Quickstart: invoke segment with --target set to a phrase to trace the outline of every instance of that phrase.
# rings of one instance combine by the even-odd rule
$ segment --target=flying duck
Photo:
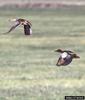
[[[56,65],[59,66],[65,66],[71,63],[74,58],[81,58],[79,56],[72,51],[66,50],[65,50],[58,49],[54,51],[57,52],[61,53],[61,54],[58,60]]]
[[[20,19],[11,19],[10,21],[14,22],[14,25],[10,28],[8,32],[5,33],[9,33],[17,27],[17,26],[22,25],[24,26],[24,34],[27,35],[31,35],[32,33],[31,27],[32,25],[28,20],[19,18]]]

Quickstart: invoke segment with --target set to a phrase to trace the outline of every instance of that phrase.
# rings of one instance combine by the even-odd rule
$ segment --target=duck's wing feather
[[[16,23],[16,24],[12,26],[9,30],[10,31],[3,33],[5,34],[9,33],[17,27],[20,23]]]
[[[24,34],[27,35],[31,35],[31,29],[29,25],[27,24],[28,25],[24,25]]]
[[[65,50],[62,52],[73,53],[75,52],[69,50]]]
[[[30,26],[31,28],[32,25],[30,21],[27,21],[27,22]]]
[[[63,53],[63,50],[62,49],[59,49],[55,50],[55,52]]]
[[[62,53],[65,52],[70,53],[74,53],[74,52],[70,50],[66,50],[58,49],[54,51],[57,52]]]
[[[63,65],[65,62],[65,60],[60,57],[58,60],[56,65],[59,66]]]

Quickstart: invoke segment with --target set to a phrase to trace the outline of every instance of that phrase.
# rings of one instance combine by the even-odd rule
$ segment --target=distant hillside
[[[27,7],[54,7],[64,5],[69,5],[67,6],[72,5],[77,5],[78,6],[85,5],[85,0],[0,0],[0,6],[11,5],[19,6],[20,7],[24,7],[22,6]]]

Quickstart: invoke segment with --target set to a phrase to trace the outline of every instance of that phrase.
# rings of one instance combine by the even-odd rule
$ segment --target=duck
[[[60,53],[60,56],[56,64],[56,66],[64,66],[69,65],[72,61],[74,59],[80,58],[77,54],[72,51],[68,50],[67,50],[58,49],[54,51]]]
[[[29,21],[25,19],[19,18],[17,19],[12,19],[8,20],[15,23],[14,24],[6,33],[5,31],[5,34],[9,33],[17,27],[17,26],[22,25],[24,26],[24,34],[27,35],[31,35],[32,33],[32,28],[31,30],[32,25],[30,21]]]

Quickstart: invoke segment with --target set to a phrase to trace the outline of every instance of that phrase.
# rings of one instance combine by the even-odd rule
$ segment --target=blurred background
[[[60,5],[68,5],[66,6],[71,5],[85,5],[85,0],[0,0],[1,1],[0,6],[5,6],[9,5],[7,6],[11,5],[9,6],[16,5],[14,6],[25,7],[23,6],[28,7],[56,7]]]
[[[65,96],[76,96],[85,95],[85,41],[85,0],[0,0],[0,100],[64,100]],[[71,50],[78,54],[80,57],[80,59],[75,59],[70,65],[66,66],[56,67],[56,63],[59,57],[59,53],[53,52],[58,48]],[[8,31],[12,24],[8,20],[14,18],[23,18],[28,20],[32,23],[32,27],[33,33],[31,36],[26,36],[24,35],[23,26],[17,27],[15,30],[8,34],[4,35],[3,33]]]

